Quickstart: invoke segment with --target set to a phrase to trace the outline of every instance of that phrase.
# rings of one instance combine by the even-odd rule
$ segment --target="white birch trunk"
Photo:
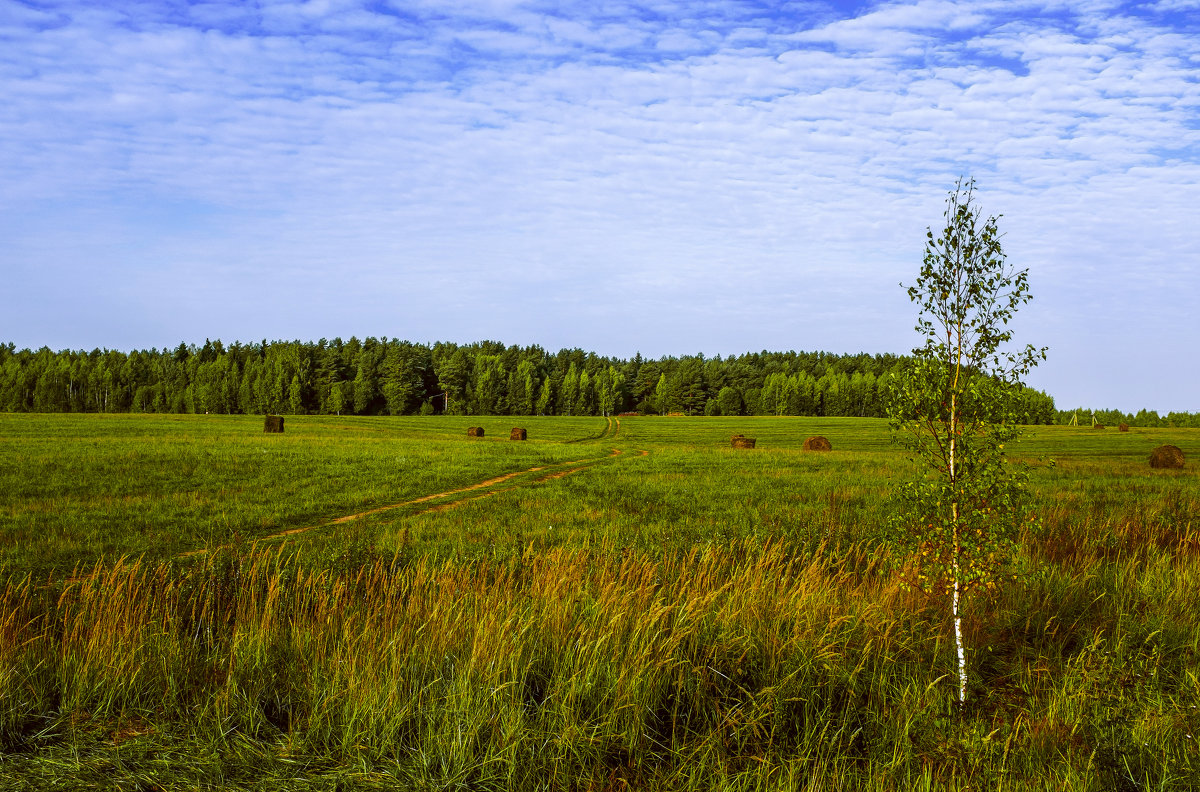
[[[959,693],[959,705],[965,704],[966,698],[967,672],[966,657],[962,631],[962,621],[960,609],[960,583],[959,506],[956,499],[952,503],[953,532],[952,563],[952,614],[954,626],[958,665]],[[956,481],[955,459],[957,426],[956,405],[956,393],[951,393],[949,459],[949,467],[951,487],[954,493]],[[954,385],[957,386],[957,372]]]
[[[959,696],[960,705],[965,704],[966,698],[967,674],[966,656],[962,631],[962,620],[960,612],[960,593],[958,565],[956,560],[954,567],[954,573],[952,607],[958,664]]]

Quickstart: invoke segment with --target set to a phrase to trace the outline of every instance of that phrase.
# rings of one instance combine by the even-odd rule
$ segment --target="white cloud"
[[[712,351],[791,347],[902,352],[913,318],[894,287],[919,261],[922,230],[939,218],[945,192],[962,172],[977,175],[987,210],[1005,213],[1012,256],[1032,269],[1045,342],[1075,356],[1104,315],[1137,325],[1139,315],[1194,328],[1186,295],[1200,288],[1193,223],[1200,169],[1200,37],[1117,9],[1081,13],[1077,4],[922,2],[884,4],[853,20],[770,15],[733,3],[583,4],[554,7],[512,2],[406,3],[375,10],[356,2],[269,4],[254,14],[212,6],[122,14],[69,3],[32,13],[25,5],[0,5],[0,180],[0,229],[10,241],[0,260],[35,295],[74,269],[102,270],[122,288],[53,289],[58,301],[102,293],[122,308],[107,322],[92,316],[58,344],[115,344],[87,334],[123,331],[163,290],[178,293],[179,309],[147,322],[140,345],[162,345],[183,336],[421,335],[451,293],[467,305],[455,319],[461,335],[553,344],[552,337],[614,353],[679,353],[700,342]],[[247,308],[223,309],[231,281],[250,288],[282,279],[296,303],[312,300],[329,324],[273,330],[261,322],[300,322],[281,308],[251,322]],[[0,335],[40,346],[65,328],[36,300],[0,324]],[[1162,395],[1074,375],[1050,384],[1095,389],[1093,401],[1152,407]],[[1185,351],[1200,342],[1193,328],[1153,343]],[[509,312],[498,297],[519,293],[539,307]],[[1134,330],[1110,341],[1119,350],[1151,343]],[[1197,391],[1195,381],[1169,396],[1179,402]],[[336,267],[345,277],[305,287]],[[196,273],[221,272],[220,286]]]
[[[1161,12],[1170,12],[1179,11],[1200,10],[1200,0],[1157,0],[1153,5],[1154,10]]]

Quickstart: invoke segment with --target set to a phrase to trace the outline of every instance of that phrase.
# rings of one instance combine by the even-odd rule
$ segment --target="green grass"
[[[104,557],[141,556],[159,558],[320,524],[330,519],[461,487],[498,475],[605,453],[571,442],[601,434],[607,428],[604,419],[525,419],[532,440],[520,444],[508,441],[508,427],[495,420],[470,419],[487,430],[483,439],[466,438],[467,419],[408,419],[289,417],[284,435],[263,434],[261,416],[0,415],[0,566],[61,574]]]
[[[415,789],[1188,790],[1200,788],[1200,617],[1193,603],[1200,584],[1200,431],[1034,428],[1009,451],[1030,464],[1039,525],[1022,536],[1018,581],[971,607],[972,705],[955,708],[946,606],[899,589],[890,548],[879,538],[891,488],[914,471],[881,420],[788,418],[622,418],[619,427],[602,419],[289,418],[284,436],[263,435],[260,418],[0,415],[0,788],[193,789]],[[1183,471],[1152,471],[1145,462],[1153,446],[1170,442],[1190,458]],[[833,452],[802,452],[804,438],[828,436]],[[728,448],[735,432],[758,438],[753,452]],[[509,442],[511,425],[526,426],[530,442]],[[467,425],[484,425],[484,440],[465,438]]]

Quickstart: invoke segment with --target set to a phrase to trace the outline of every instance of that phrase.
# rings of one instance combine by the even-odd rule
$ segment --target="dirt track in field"
[[[389,504],[332,519],[318,524],[289,529],[261,537],[259,541],[279,539],[306,533],[311,531],[346,523],[376,514],[400,508],[429,503],[427,507],[415,510],[409,514],[420,514],[437,511],[444,511],[459,505],[532,484],[559,479],[579,472],[597,463],[615,458],[623,453],[621,449],[613,448],[607,456],[537,466],[486,479],[477,483],[404,501]],[[601,439],[614,439],[620,431],[620,422],[609,418]],[[554,470],[550,473],[512,486],[498,487],[517,478],[531,475],[546,470]],[[217,548],[201,548],[180,554],[180,558],[199,555]],[[446,503],[435,502],[482,490],[480,494],[473,497],[459,498]],[[646,456],[649,452],[643,449],[639,455]]]
[[[475,497],[458,499],[448,503],[432,505],[411,513],[418,514],[435,511],[443,511],[461,504],[491,496],[500,492],[518,488],[514,486],[494,489],[498,485],[519,477],[539,472],[554,467],[566,467],[549,474],[533,479],[531,483],[538,483],[561,478],[580,471],[598,462],[621,455],[622,450],[613,448],[607,457],[538,466],[492,478],[467,486],[379,507],[340,517],[319,525],[296,528],[269,535],[263,539],[273,539],[300,534],[311,530],[345,523],[375,514],[399,508],[446,499],[454,496],[481,490],[489,490]]]

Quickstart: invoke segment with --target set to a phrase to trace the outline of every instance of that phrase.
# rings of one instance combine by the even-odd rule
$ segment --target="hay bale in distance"
[[[832,446],[829,440],[822,436],[814,436],[806,439],[803,445],[803,450],[808,451],[832,451]]]
[[[470,437],[484,437],[484,429],[481,427],[469,427],[466,434]]]
[[[515,427],[511,429],[510,436],[510,440],[515,441],[525,441],[527,438],[527,433],[526,429],[519,427]]]
[[[280,415],[267,415],[265,419],[264,433],[284,433],[284,417]]]
[[[1168,444],[1157,447],[1153,450],[1149,460],[1149,463],[1152,468],[1180,469],[1184,467],[1185,457],[1181,449],[1173,445]]]
[[[731,447],[739,449],[754,449],[756,444],[756,439],[745,437],[741,435],[738,435],[731,438]]]
[[[1124,423],[1120,423],[1118,427],[1118,432],[1128,432],[1129,428],[1128,424]]]
[[[1105,425],[1097,423],[1093,427],[1093,429],[1099,430],[1103,430],[1106,428]]]

